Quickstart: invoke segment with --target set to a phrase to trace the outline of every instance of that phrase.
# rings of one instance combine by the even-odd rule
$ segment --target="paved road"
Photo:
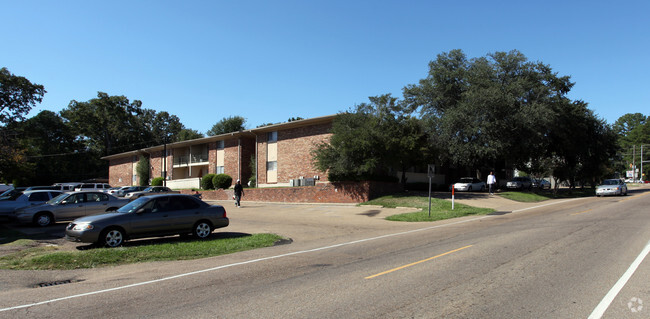
[[[587,318],[635,261],[650,241],[649,191],[643,188],[626,197],[588,198],[555,202],[551,205],[534,208],[497,199],[500,214],[462,218],[434,223],[395,223],[381,219],[397,210],[367,207],[307,205],[268,205],[249,203],[242,209],[227,209],[233,224],[226,231],[234,233],[273,232],[292,238],[292,244],[194,261],[148,263],[95,270],[40,272],[1,272],[0,317],[14,318],[87,317],[94,314],[111,317],[164,318],[434,318],[442,317],[463,318]],[[648,318],[650,313],[650,261],[643,260],[603,312],[605,318]],[[70,283],[51,287],[33,288],[33,284],[44,280],[57,280]],[[646,308],[639,309],[639,300],[646,301]]]

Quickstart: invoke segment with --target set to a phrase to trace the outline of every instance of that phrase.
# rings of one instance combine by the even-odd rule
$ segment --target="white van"
[[[112,187],[108,184],[104,183],[84,183],[79,185],[73,190],[78,191],[100,191],[105,192]]]

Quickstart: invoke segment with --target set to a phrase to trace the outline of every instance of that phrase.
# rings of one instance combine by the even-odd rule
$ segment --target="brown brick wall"
[[[255,155],[255,138],[241,138],[241,177],[242,184],[246,184],[250,178],[252,174],[251,165],[250,166],[251,157]]]
[[[162,175],[162,151],[155,151],[150,154],[150,179],[163,176]]]
[[[315,186],[295,187],[259,188],[244,188],[244,194],[243,201],[268,202],[316,203],[361,203],[380,196],[401,191],[401,185],[396,183],[372,182],[339,182],[335,183],[320,183]],[[212,191],[200,191],[204,200],[232,200],[233,193],[233,189],[225,190],[220,189]],[[182,193],[189,194],[194,193],[189,190],[183,190]]]
[[[132,180],[132,174],[134,167],[137,163],[132,162],[133,156],[127,156],[117,159],[113,159],[109,161],[109,184],[114,187],[125,186],[131,186]]]
[[[239,175],[239,165],[238,161],[239,151],[239,146],[238,139],[230,139],[224,141],[224,173],[232,177],[233,181],[233,186]]]
[[[300,177],[311,178],[315,176],[319,176],[321,181],[327,181],[327,177],[325,173],[318,170],[313,165],[311,151],[319,144],[325,141],[329,141],[330,136],[331,124],[322,124],[318,125],[284,130],[278,132],[278,182],[283,183],[288,183],[291,179],[295,179]]]
[[[267,184],[266,171],[267,149],[266,145],[267,135],[265,134],[259,134],[257,141],[257,152],[258,156],[256,157],[258,173],[257,171],[258,184]]]
[[[289,183],[291,179],[296,179],[300,177],[311,178],[318,175],[321,181],[327,181],[327,174],[316,169],[313,164],[311,151],[320,143],[328,141],[331,136],[331,124],[321,124],[309,126],[282,130],[278,131],[277,151],[278,183]],[[258,170],[259,184],[266,184],[267,134],[260,134],[258,137]]]
[[[215,142],[210,142],[208,146],[209,157],[208,160],[209,164],[208,165],[208,172],[205,174],[213,174],[216,172],[217,152],[217,143]]]

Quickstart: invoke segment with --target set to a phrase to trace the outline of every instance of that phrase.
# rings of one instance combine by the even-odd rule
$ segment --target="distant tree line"
[[[28,120],[26,116],[35,105],[41,102],[46,90],[42,85],[32,83],[26,78],[12,74],[7,68],[1,68],[0,76],[0,182],[13,183],[20,185],[48,185],[56,182],[79,181],[92,178],[107,177],[109,162],[99,159],[103,156],[169,143],[199,138],[205,136],[195,130],[187,128],[182,124],[177,116],[164,111],[160,112],[143,107],[141,101],[136,100],[130,101],[126,96],[112,96],[99,91],[97,97],[87,101],[72,100],[67,107],[58,113],[50,111],[42,111]],[[231,119],[224,119],[219,122],[231,123]],[[238,128],[226,125],[225,130]]]

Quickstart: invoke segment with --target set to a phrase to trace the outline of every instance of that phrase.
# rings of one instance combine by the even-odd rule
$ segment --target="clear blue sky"
[[[461,48],[470,59],[498,51],[519,50],[531,60],[548,64],[560,75],[569,75],[576,84],[568,97],[585,100],[598,116],[612,123],[624,114],[639,112],[650,116],[650,1],[391,1],[137,1],[63,1],[0,0],[2,23],[0,66],[46,87],[47,95],[29,116],[42,110],[61,111],[71,100],[86,101],[96,97],[98,91],[142,101],[144,107],[177,115],[185,126],[203,133],[224,116],[239,115],[246,117],[248,129],[267,122],[282,122],[291,117],[309,118],[334,114],[366,101],[368,97],[388,93],[400,98],[403,86],[416,83],[427,75],[429,62],[440,53]]]

